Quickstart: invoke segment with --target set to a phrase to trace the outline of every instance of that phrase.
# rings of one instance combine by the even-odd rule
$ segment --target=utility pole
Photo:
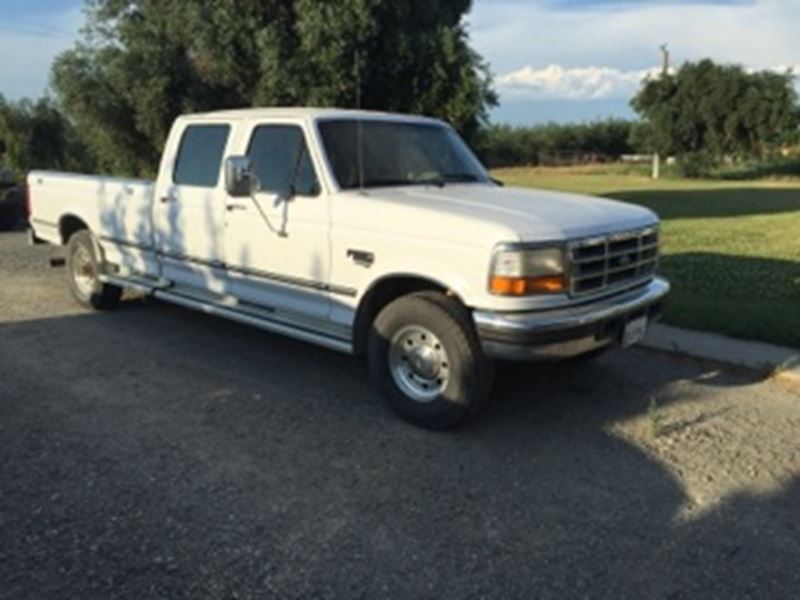
[[[666,77],[669,73],[670,65],[670,53],[668,48],[668,44],[664,43],[660,47],[662,54],[662,77]],[[661,158],[659,152],[656,150],[653,155],[652,177],[655,181],[660,178],[660,168]]]

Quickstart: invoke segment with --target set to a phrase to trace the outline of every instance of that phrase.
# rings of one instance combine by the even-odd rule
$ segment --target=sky
[[[668,43],[674,65],[708,56],[718,62],[741,64],[750,69],[800,69],[800,0],[475,0],[467,22],[473,46],[489,62],[502,103],[492,111],[491,121],[524,124],[552,121],[589,121],[613,116],[633,117],[628,103],[643,78],[659,69],[661,58],[659,45]],[[82,23],[81,0],[3,0],[0,10],[0,92],[8,98],[39,97],[47,88],[49,68],[53,57],[75,43]]]

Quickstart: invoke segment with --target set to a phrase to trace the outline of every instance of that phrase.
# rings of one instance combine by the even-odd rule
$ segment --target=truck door
[[[170,143],[177,147],[167,148],[156,188],[153,211],[155,242],[162,266],[162,277],[178,285],[221,293],[225,292],[224,247],[223,239],[225,221],[226,199],[222,174],[222,165],[230,135],[230,125],[225,123],[202,122],[189,124],[182,132],[179,139],[172,135]]]
[[[250,126],[245,136],[247,155],[251,158],[260,189],[252,198],[228,198],[225,250],[231,294],[245,301],[274,309],[283,316],[301,324],[306,320],[310,326],[327,320],[330,306],[328,285],[330,269],[329,209],[328,196],[322,193],[313,159],[302,126],[291,123],[258,123]]]

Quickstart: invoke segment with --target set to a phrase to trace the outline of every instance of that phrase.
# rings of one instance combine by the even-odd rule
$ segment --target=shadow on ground
[[[778,214],[800,211],[800,187],[792,188],[743,187],[739,188],[726,187],[718,189],[672,190],[634,190],[611,192],[604,196],[645,206],[655,211],[662,220],[669,220],[687,218],[707,218]]]
[[[706,252],[683,252],[662,256],[659,270],[673,283],[673,291],[666,310],[666,321],[671,324],[703,331],[712,331],[744,339],[753,339],[791,347],[800,348],[800,262]]]
[[[736,495],[695,521],[682,523],[677,514],[688,499],[679,480],[639,448],[609,433],[610,424],[645,413],[653,396],[662,404],[702,402],[704,390],[735,390],[754,383],[749,375],[711,371],[704,364],[636,351],[588,365],[505,366],[500,369],[495,403],[481,418],[459,432],[436,435],[398,422],[377,398],[362,366],[354,359],[158,303],[137,301],[112,314],[82,315],[0,325],[0,597],[188,597],[507,597],[786,597],[800,589],[800,541],[796,517],[800,488],[797,478],[772,496]],[[697,385],[676,387],[677,381],[695,381]]]

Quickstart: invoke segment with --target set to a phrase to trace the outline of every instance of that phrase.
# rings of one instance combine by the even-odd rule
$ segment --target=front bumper
[[[517,313],[490,312],[477,310],[473,312],[473,317],[484,352],[489,357],[506,360],[543,360],[573,357],[606,346],[619,343],[626,323],[631,320],[646,315],[649,321],[657,319],[661,314],[663,303],[670,290],[670,284],[664,279],[657,277],[644,286],[604,299],[564,309]]]

